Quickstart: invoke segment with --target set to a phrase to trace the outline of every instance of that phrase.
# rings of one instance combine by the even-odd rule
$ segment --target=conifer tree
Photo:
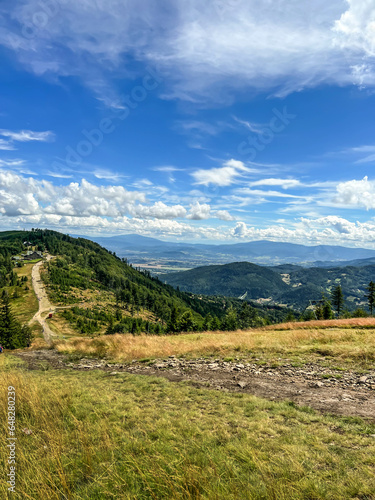
[[[339,317],[344,305],[344,297],[341,286],[337,285],[333,290],[331,295],[332,301],[332,303],[336,310],[337,314],[338,318]]]
[[[368,303],[371,315],[373,315],[373,311],[375,304],[375,283],[372,281],[371,280],[367,288],[365,289],[367,289],[369,293],[365,296],[368,300]]]
[[[22,325],[15,317],[11,309],[10,300],[7,292],[3,290],[0,303],[0,342],[6,349],[14,349],[26,347],[29,345],[31,338],[31,329],[26,325]]]

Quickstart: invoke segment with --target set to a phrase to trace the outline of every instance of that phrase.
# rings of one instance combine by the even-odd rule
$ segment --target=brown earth
[[[253,363],[225,362],[221,359],[209,360],[201,358],[192,360],[177,358],[173,356],[167,359],[154,360],[144,363],[137,361],[128,364],[110,363],[101,359],[83,358],[74,363],[65,356],[53,350],[25,350],[14,354],[25,361],[28,370],[46,369],[103,370],[114,376],[122,372],[143,375],[160,376],[174,382],[186,381],[196,387],[214,389],[229,392],[242,392],[275,401],[289,400],[300,406],[308,406],[323,413],[341,416],[360,417],[367,420],[375,421],[375,370],[369,371],[366,375],[352,371],[340,371],[323,367],[317,363],[309,363],[300,368],[286,362],[276,367],[266,364],[260,365]]]

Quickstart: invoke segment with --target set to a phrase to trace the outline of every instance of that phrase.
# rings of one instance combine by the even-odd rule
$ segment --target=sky
[[[0,230],[48,228],[68,233],[92,236],[134,233],[172,241],[232,243],[264,239],[308,244],[328,244],[375,248],[375,3],[371,0],[170,0],[18,0],[0,3]]]

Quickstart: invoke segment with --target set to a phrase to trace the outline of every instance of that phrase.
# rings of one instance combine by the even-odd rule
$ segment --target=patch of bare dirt
[[[102,370],[114,375],[123,372],[141,375],[148,375],[164,377],[173,382],[187,381],[197,387],[214,389],[229,392],[242,392],[275,401],[289,400],[300,406],[308,406],[323,413],[327,413],[343,416],[360,417],[369,420],[375,421],[375,370],[369,371],[366,375],[352,371],[340,371],[329,369],[313,363],[307,364],[302,367],[293,367],[289,362],[276,367],[251,363],[225,362],[219,359],[215,360],[199,359],[190,360],[177,358],[173,356],[167,359],[154,360],[147,364],[136,361],[127,364],[119,363],[113,364],[101,359],[83,358],[76,362],[71,362],[67,357],[52,350],[25,350],[14,354],[26,362],[29,370],[47,369]]]

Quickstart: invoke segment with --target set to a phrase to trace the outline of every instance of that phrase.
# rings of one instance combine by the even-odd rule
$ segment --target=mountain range
[[[359,248],[351,248],[325,245],[311,246],[281,242],[263,241],[265,240],[231,244],[222,244],[216,245],[170,242],[133,234],[110,237],[96,237],[91,239],[108,249],[115,252],[119,257],[125,257],[134,264],[152,266],[152,263],[173,267],[188,268],[214,264],[224,264],[233,262],[246,261],[261,265],[296,264],[307,266],[323,267],[335,265],[356,265],[355,261],[372,258],[375,263],[375,250]],[[365,262],[357,265],[367,265]]]

